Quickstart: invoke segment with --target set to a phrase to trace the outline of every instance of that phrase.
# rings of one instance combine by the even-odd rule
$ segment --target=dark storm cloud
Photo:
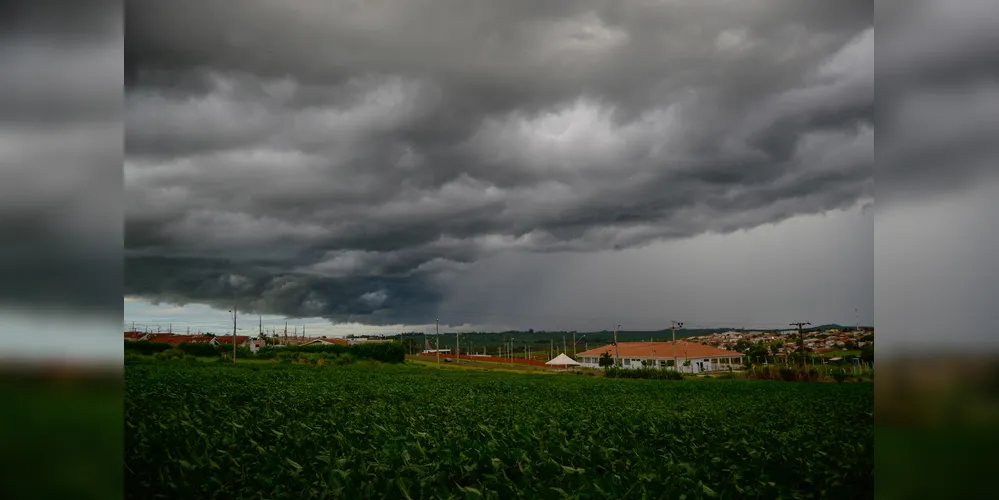
[[[243,309],[256,312],[270,310],[279,311],[285,315],[303,317],[325,316],[350,321],[389,321],[415,322],[425,319],[421,316],[441,298],[428,285],[426,275],[393,276],[342,276],[334,280],[315,274],[281,272],[264,262],[237,262],[207,259],[139,257],[126,260],[125,272],[129,279],[131,293],[179,304],[194,303],[208,304],[221,309],[231,308],[235,302]]]
[[[997,337],[988,326],[999,320],[993,298],[998,294],[999,273],[994,262],[999,246],[999,227],[994,216],[999,210],[995,194],[999,183],[999,148],[994,138],[999,122],[999,78],[995,61],[999,53],[999,10],[995,2],[984,0],[949,2],[940,0],[878,2],[878,77],[876,119],[878,126],[877,194],[874,281],[878,304],[878,328],[886,334],[879,344],[879,355],[903,356],[918,352],[963,351],[978,356],[995,351]]]
[[[428,2],[245,2],[238,9],[225,2],[130,2],[127,9],[126,190],[128,270],[125,293],[174,300],[225,304],[230,291],[217,287],[220,260],[251,283],[244,298],[261,312],[320,316],[376,322],[429,319],[441,293],[437,278],[489,254],[510,250],[583,252],[640,245],[659,239],[732,231],[847,206],[871,195],[873,150],[873,14],[871,2],[825,2],[807,5],[793,1],[708,2]]]
[[[886,2],[879,7],[878,18],[884,29],[877,46],[878,66],[877,119],[883,133],[879,138],[878,165],[878,196],[886,201],[919,199],[952,195],[971,189],[976,183],[997,181],[995,161],[999,154],[994,132],[999,126],[999,71],[994,63],[999,56],[999,11],[993,2],[980,0],[952,3],[936,0],[923,0],[915,2]]]
[[[4,2],[0,7],[0,127],[0,265],[0,308],[47,307],[106,312],[109,304],[120,318],[121,209],[117,201],[122,184],[121,59],[123,55],[120,2],[106,1],[55,2],[42,0],[29,2]]]

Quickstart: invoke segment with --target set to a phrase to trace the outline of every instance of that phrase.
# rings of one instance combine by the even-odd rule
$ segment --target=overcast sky
[[[995,256],[999,241],[995,217],[997,96],[994,66],[997,12],[988,1],[869,2],[727,1],[528,2],[404,1],[333,2],[300,0],[283,2],[247,2],[235,11],[224,2],[129,3],[126,60],[126,320],[226,323],[225,312],[235,300],[249,315],[266,314],[276,324],[291,316],[319,333],[430,327],[436,317],[452,328],[663,329],[674,318],[691,325],[773,328],[795,321],[875,324],[897,345],[945,343],[960,337],[970,344],[997,343],[985,325],[997,319]],[[878,141],[878,204],[874,206],[874,122],[886,127]],[[875,17],[879,24],[877,107],[874,87]]]
[[[619,323],[632,328],[664,328],[672,318],[707,326],[779,327],[791,321],[873,323],[873,220],[868,207],[873,197],[873,12],[870,2],[675,2],[505,1],[247,2],[238,9],[200,0],[196,2],[131,2],[126,13],[126,296],[143,300],[126,305],[126,320],[159,320],[208,309],[176,309],[177,304],[206,304],[225,312],[235,300],[246,312],[373,325],[430,325],[438,316],[447,324],[481,327],[600,329]]]
[[[259,312],[271,326],[304,325],[315,334],[429,329],[438,316],[447,328],[659,329],[675,318],[690,325],[765,328],[793,321],[877,323],[879,352],[932,346],[997,347],[999,285],[999,167],[994,130],[999,129],[999,7],[991,0],[912,0],[803,2],[788,0],[701,1],[307,2],[154,2],[113,0],[37,1],[0,3],[0,141],[0,335],[6,356],[23,352],[122,356],[116,329],[121,320],[217,330],[228,325],[227,311],[235,300],[250,326]]]

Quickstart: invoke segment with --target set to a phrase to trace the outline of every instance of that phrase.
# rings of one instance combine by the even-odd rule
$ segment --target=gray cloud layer
[[[878,3],[878,84],[876,113],[879,129],[877,167],[877,203],[874,276],[880,353],[896,355],[931,348],[934,355],[950,351],[994,354],[999,344],[991,326],[999,320],[995,299],[999,294],[999,267],[994,263],[999,247],[999,225],[994,215],[999,212],[999,150],[994,134],[999,127],[999,75],[995,61],[999,53],[999,4],[986,0],[951,2],[945,0],[897,1]]]
[[[114,317],[121,315],[121,207],[117,200],[121,193],[122,117],[121,89],[123,47],[120,2],[100,0],[61,2],[40,0],[31,2],[5,2],[0,5],[0,115],[0,267],[0,307],[15,308],[40,306],[106,313],[110,303]]]
[[[224,1],[129,2],[126,14],[126,293],[177,302],[194,301],[226,306],[235,298],[259,312],[370,322],[426,322],[440,303],[444,278],[487,256],[511,250],[587,252],[754,227],[796,215],[846,207],[872,195],[874,133],[873,10],[871,2],[748,1],[744,2],[474,2],[460,1],[295,2],[243,2],[237,10]]]

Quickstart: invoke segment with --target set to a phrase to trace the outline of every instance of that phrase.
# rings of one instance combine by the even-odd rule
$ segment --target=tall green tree
[[[865,362],[870,363],[874,363],[874,346],[873,341],[862,346],[860,350],[860,359]]]
[[[614,363],[613,359],[607,352],[603,352],[599,358],[598,363],[599,366],[602,367],[612,366]]]

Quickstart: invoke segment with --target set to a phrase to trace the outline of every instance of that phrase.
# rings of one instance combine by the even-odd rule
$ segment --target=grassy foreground
[[[620,380],[570,375],[553,376],[401,366],[314,366],[159,363],[128,364],[125,373],[125,487],[128,497],[209,498],[569,498],[820,498],[868,498],[873,496],[873,384],[798,384],[749,380],[695,381]]]
[[[99,500],[123,497],[121,458],[123,442],[122,419],[122,392],[120,380],[113,375],[58,379],[19,374],[0,373],[0,393],[3,397],[0,407],[0,471],[0,499],[54,499]]]

